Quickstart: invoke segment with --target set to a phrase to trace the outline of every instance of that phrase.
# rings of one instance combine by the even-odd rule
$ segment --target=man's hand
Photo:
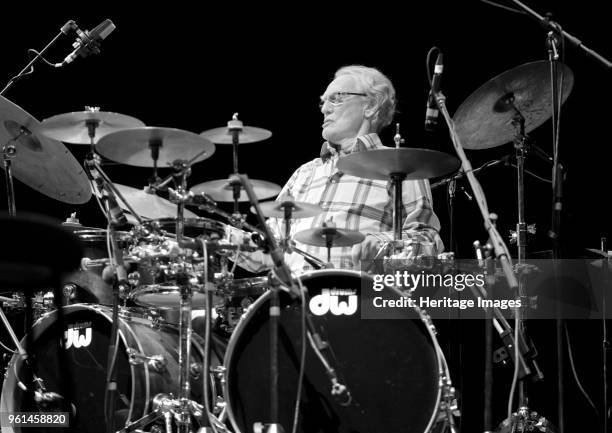
[[[353,266],[355,270],[359,270],[361,265],[361,261],[366,260],[370,260],[374,258],[379,252],[383,245],[381,241],[375,237],[371,235],[367,235],[361,243],[357,244],[352,247],[352,258]]]

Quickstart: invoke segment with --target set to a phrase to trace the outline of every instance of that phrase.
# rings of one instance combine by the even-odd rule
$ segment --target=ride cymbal
[[[542,124],[552,116],[551,101],[550,67],[547,61],[538,61],[521,65],[494,77],[475,91],[463,102],[454,115],[455,130],[461,139],[463,147],[467,149],[485,149],[499,146],[512,141],[519,131],[514,121],[518,111],[524,119],[525,133],[528,133]],[[570,68],[560,63],[557,72],[558,77],[563,76],[564,85],[560,97],[562,103],[567,99],[573,87],[574,77]]]
[[[46,137],[39,132],[40,122],[21,108],[0,95],[0,146],[6,146],[12,142],[15,146],[15,153],[10,157],[13,176],[33,189],[49,197],[68,204],[82,204],[90,200],[92,194],[89,181],[82,167],[63,143]]]

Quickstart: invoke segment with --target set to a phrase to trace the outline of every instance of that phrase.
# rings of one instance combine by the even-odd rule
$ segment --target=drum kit
[[[435,327],[425,312],[413,308],[405,313],[410,320],[361,320],[360,307],[348,312],[352,299],[362,299],[362,284],[372,278],[365,272],[330,269],[331,248],[352,246],[364,241],[364,233],[336,227],[332,221],[292,234],[291,225],[295,219],[311,218],[324,212],[319,204],[299,202],[288,196],[255,205],[248,193],[250,189],[260,201],[278,196],[281,186],[262,180],[251,180],[247,187],[239,175],[239,145],[262,142],[273,134],[265,129],[243,125],[236,113],[226,126],[198,134],[173,128],[147,126],[137,118],[88,106],[84,111],[56,115],[40,122],[7,99],[0,97],[0,132],[10,214],[16,215],[13,176],[45,195],[65,203],[84,204],[94,195],[109,222],[108,228],[84,227],[73,213],[63,225],[82,241],[85,254],[79,270],[66,277],[63,300],[53,299],[50,289],[32,294],[17,292],[1,299],[5,308],[21,310],[24,296],[32,296],[37,320],[31,330],[34,346],[25,348],[36,361],[36,373],[50,390],[62,379],[56,375],[58,359],[52,348],[55,311],[62,308],[65,323],[64,348],[68,351],[74,385],[75,429],[81,432],[98,432],[112,421],[113,431],[128,432],[250,431],[254,429],[266,430],[271,378],[268,369],[269,334],[273,328],[269,311],[273,306],[276,276],[235,279],[229,261],[237,254],[266,250],[260,241],[266,232],[248,223],[239,210],[239,203],[250,201],[263,217],[283,219],[285,230],[279,242],[283,252],[300,254],[317,270],[298,276],[299,286],[307,286],[311,306],[342,305],[343,314],[322,313],[309,318],[324,337],[321,345],[311,339],[304,372],[300,369],[302,302],[284,291],[280,293],[277,408],[279,425],[292,426],[298,378],[303,373],[299,431],[400,431],[422,433],[453,425],[454,394],[444,356],[436,340]],[[544,122],[551,112],[544,61],[519,66],[491,80],[469,97],[455,114],[456,129],[468,149],[485,149],[513,141],[522,160],[526,153],[526,134]],[[338,161],[338,168],[348,175],[388,181],[393,189],[393,238],[390,258],[402,256],[402,181],[441,177],[455,172],[460,164],[455,157],[428,149],[401,148],[398,130],[393,147],[346,155]],[[203,182],[188,188],[188,178],[196,164],[213,156],[216,145],[233,147],[233,172],[228,178]],[[24,360],[17,354],[10,360],[2,393],[2,412],[33,409],[24,399],[26,386],[20,380]],[[153,168],[151,177],[143,189],[112,182],[102,168],[104,159],[128,166]],[[83,167],[61,142],[90,147]],[[330,391],[330,369],[338,374],[332,390],[341,382],[351,391],[347,400]],[[327,248],[327,260],[307,254],[295,243]],[[229,228],[253,234],[241,242],[227,241]],[[203,309],[204,333],[193,333],[195,310]],[[118,347],[112,358],[107,358],[108,347],[113,345],[112,324],[117,328]],[[225,222],[196,215],[186,205],[222,217]],[[568,68],[562,100],[568,97],[573,79]],[[108,393],[108,371],[115,371],[116,391]],[[233,203],[233,214],[218,208],[217,202]],[[157,170],[171,168],[172,174],[162,179]],[[117,322],[113,321],[113,303],[119,302]],[[116,231],[127,223],[133,225],[129,231]]]

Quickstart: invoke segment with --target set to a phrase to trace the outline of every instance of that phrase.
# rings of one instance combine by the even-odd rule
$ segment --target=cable
[[[479,0],[482,2],[498,8],[502,9],[519,14],[526,15],[527,15],[527,13],[523,11],[499,4],[489,0]]]
[[[507,410],[507,416],[509,420],[512,415],[512,406],[514,398],[514,394],[516,387],[518,379],[520,361],[519,356],[519,323],[520,307],[516,307],[515,317],[514,348],[515,353],[514,360],[515,365],[514,370],[513,378],[510,391]]]
[[[439,48],[435,46],[434,46],[432,47],[431,47],[427,54],[426,59],[426,66],[427,76],[430,88],[432,85],[432,75],[430,65],[433,52],[440,52]]]
[[[210,343],[212,312],[212,305],[210,305],[210,292],[206,285],[208,281],[208,254],[206,240],[200,237],[198,239],[201,243],[203,252],[202,255],[204,261],[203,266],[203,278],[205,290],[205,335],[203,369],[203,385],[202,383],[203,392],[204,405],[208,422],[214,433],[218,432],[216,427],[208,398],[209,388],[210,354]],[[213,400],[216,397],[211,395]]]
[[[33,53],[46,63],[48,65],[55,68],[56,67],[55,64],[52,63],[48,61],[43,57],[41,53],[36,50],[32,49],[27,49],[28,53]],[[32,65],[30,72],[28,74],[32,72],[33,72],[34,68]]]
[[[595,405],[590,397],[583,387],[576,371],[573,358],[571,344],[566,322],[564,322],[564,327],[567,344],[569,358],[572,371],[576,382],[578,387],[583,395],[595,412],[598,418],[600,416],[598,411]]]
[[[301,337],[302,350],[301,351],[300,368],[298,378],[298,386],[296,395],[296,399],[294,411],[294,418],[292,430],[292,433],[297,433],[297,426],[299,415],[299,405],[301,398],[302,387],[305,369],[306,355],[306,313],[307,315],[306,306],[306,289],[303,285],[301,280],[298,276],[296,279],[300,288],[302,317],[301,324],[302,328]]]
[[[0,341],[0,346],[7,352],[14,354],[17,354],[18,352],[18,350],[14,350],[9,348],[1,342]]]
[[[546,183],[552,183],[552,180],[547,179],[540,176],[528,170],[524,169],[524,172],[532,176],[537,179]],[[513,167],[516,168],[518,167],[514,164],[509,164]]]

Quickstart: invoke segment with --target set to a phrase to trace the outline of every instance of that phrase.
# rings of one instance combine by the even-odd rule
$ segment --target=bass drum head
[[[388,433],[392,432],[419,433],[430,431],[437,415],[441,395],[440,374],[443,365],[437,343],[430,327],[426,326],[420,313],[409,307],[405,308],[404,319],[361,319],[362,283],[371,284],[372,278],[359,272],[344,270],[320,270],[303,275],[300,279],[308,289],[311,300],[309,307],[318,313],[311,316],[316,328],[322,330],[321,337],[330,342],[335,358],[330,360],[340,379],[348,388],[352,396],[352,403],[347,408],[331,396],[332,385],[319,359],[308,343],[298,426],[299,432]],[[270,370],[269,319],[270,293],[266,293],[253,304],[231,337],[225,362],[226,372],[226,396],[229,418],[237,432],[251,432],[255,422],[270,423]],[[296,397],[301,347],[301,306],[283,292],[281,296],[281,315],[279,329],[279,421],[286,430],[291,429]],[[345,310],[325,313],[325,304],[318,295],[335,297],[334,293],[341,295],[335,298],[337,305],[344,303]]]
[[[54,312],[42,317],[32,328],[32,338],[34,349],[26,348],[35,361],[36,375],[41,378],[47,391],[57,393],[66,398],[65,391],[71,392],[77,418],[71,418],[69,431],[92,432],[104,431],[106,424],[104,413],[104,397],[107,353],[110,340],[111,321],[94,308],[82,305],[64,307],[63,312],[68,331],[62,332],[66,346],[65,359],[69,366],[60,369],[59,340],[57,332],[57,314]],[[25,398],[26,394],[18,384],[25,379],[27,372],[22,358],[17,355],[11,360],[2,391],[2,409],[11,412],[39,412],[38,408]],[[120,343],[117,361],[117,382],[119,394],[130,399],[132,395],[132,369],[126,356],[124,343]],[[64,431],[60,428],[48,429],[55,431]],[[67,371],[71,377],[64,377]],[[24,432],[31,430],[27,427]]]
[[[76,410],[76,417],[70,420],[70,431],[82,433],[97,433],[106,431],[107,420],[105,416],[105,382],[111,327],[112,309],[108,307],[87,305],[75,305],[62,308],[66,326],[62,332],[66,348],[64,357],[66,364],[61,369],[58,349],[57,316],[55,312],[44,316],[32,328],[33,349],[29,353],[36,358],[36,373],[42,380],[47,391],[59,393],[63,397],[67,391]],[[179,337],[177,328],[164,325],[158,327],[152,326],[151,321],[132,313],[124,314],[119,317],[119,330],[120,340],[117,346],[116,367],[118,393],[116,398],[115,423],[117,430],[123,427],[126,421],[135,421],[152,411],[151,402],[157,393],[170,393],[176,396],[179,391],[179,376],[178,355]],[[39,411],[26,397],[20,383],[25,381],[25,367],[22,359],[16,355],[11,361],[2,390],[2,412],[13,412]],[[204,374],[191,374],[191,399],[202,402]],[[203,361],[203,340],[192,334],[191,364],[196,363],[201,366]],[[163,357],[163,366],[150,365],[138,358],[133,364],[129,362],[128,350],[145,357]],[[211,366],[218,366],[219,355],[211,352]],[[53,428],[48,431],[61,432],[62,428]],[[33,429],[22,429],[26,433]]]

